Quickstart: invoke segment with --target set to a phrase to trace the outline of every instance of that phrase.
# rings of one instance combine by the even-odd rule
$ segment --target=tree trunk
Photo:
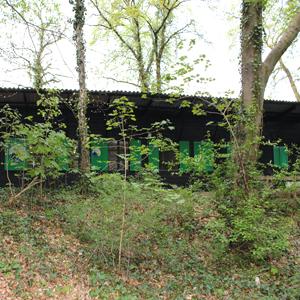
[[[39,42],[38,49],[35,53],[35,57],[33,67],[33,84],[36,90],[38,94],[43,87],[44,87],[44,83],[45,71],[43,67],[43,65],[42,58],[44,53],[45,47],[44,48],[45,31],[42,27],[39,33]]]
[[[159,41],[160,46],[157,45],[156,60],[156,76],[157,88],[157,92],[160,93],[162,92],[162,84],[161,69],[163,57],[163,55],[165,48],[169,41],[167,40],[166,39],[166,24],[164,24],[161,28],[159,33],[158,34],[160,38],[160,43]]]
[[[88,124],[86,115],[87,113],[88,98],[86,86],[85,55],[85,47],[83,34],[83,30],[85,19],[85,7],[84,0],[75,0],[75,9],[74,7],[75,15],[74,26],[76,46],[77,69],[78,75],[79,89],[78,112],[78,124],[79,146],[79,165],[81,173],[87,173],[90,169],[89,151],[88,142]]]
[[[138,20],[136,19],[134,19],[135,29],[136,27],[136,33],[137,53],[136,59],[137,59],[138,68],[140,85],[141,85],[141,92],[144,93],[148,93],[149,91],[148,75],[145,70],[145,64],[143,54],[142,43],[141,38],[140,25]]]
[[[242,57],[241,61],[242,87],[241,97],[242,101],[242,112],[247,114],[247,124],[242,124],[239,136],[242,143],[247,142],[248,155],[255,160],[257,159],[258,147],[257,143],[255,142],[260,135],[262,127],[264,92],[270,76],[282,56],[297,37],[300,30],[300,9],[297,11],[279,40],[275,45],[262,63],[262,43],[263,28],[262,23],[263,19],[262,15],[263,11],[263,1],[252,1],[244,0],[242,6],[241,29],[241,45]]]
[[[248,167],[256,163],[258,156],[259,140],[261,136],[262,127],[264,92],[270,76],[281,57],[296,38],[300,30],[300,10],[296,13],[279,40],[267,56],[262,64],[263,28],[263,13],[264,5],[262,0],[251,1],[247,0],[243,0],[242,6],[241,27],[241,63],[242,83],[240,120],[236,131],[237,140],[234,158],[238,167],[236,177],[236,181],[239,186],[244,186],[245,190],[248,191],[248,183],[250,175],[248,171]]]
[[[145,72],[143,60],[144,59],[140,58],[138,60],[138,64],[139,80],[141,88],[141,92],[144,93],[148,93],[149,91],[148,74]]]
[[[156,58],[156,91],[157,93],[161,93],[162,91],[162,87],[161,70],[161,59],[158,55]]]
[[[263,31],[262,23],[263,19],[262,15],[263,9],[262,4],[252,2],[244,1],[242,8],[241,31],[241,46],[242,50],[241,63],[242,87],[241,96],[241,109],[246,117],[238,128],[239,132],[238,134],[241,144],[247,143],[246,151],[245,155],[245,159],[256,160],[258,153],[258,147],[256,141],[256,137],[260,135],[262,124],[264,87],[262,80],[262,49],[263,41],[262,37]]]

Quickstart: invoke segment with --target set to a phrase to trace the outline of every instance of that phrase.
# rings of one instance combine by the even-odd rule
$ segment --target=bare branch
[[[167,38],[164,44],[165,45],[161,45],[164,47],[168,46],[167,45],[172,39],[185,31],[185,29],[186,29],[193,23],[191,20],[191,22],[185,25],[185,26],[174,32]]]
[[[26,25],[40,30],[42,29],[42,27],[29,21],[23,16],[21,12],[18,11],[14,5],[7,0],[4,0],[7,5],[12,9],[12,11],[16,13]],[[67,38],[67,37],[63,32],[57,31],[50,29],[44,29],[49,32],[50,32],[55,35],[57,35],[58,34]]]
[[[109,80],[112,80],[119,83],[123,83],[135,86],[136,87],[140,88],[140,84],[139,86],[138,84],[123,80],[118,80],[114,78],[110,77],[104,77],[106,76],[102,77]]]
[[[285,73],[286,73],[287,77],[288,78],[292,89],[297,101],[300,102],[300,95],[297,88],[296,84],[290,71],[286,65],[284,63],[282,58],[279,60],[280,66]]]

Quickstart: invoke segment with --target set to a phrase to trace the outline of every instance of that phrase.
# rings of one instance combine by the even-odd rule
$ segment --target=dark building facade
[[[164,130],[163,135],[179,144],[179,151],[185,155],[192,156],[198,153],[198,146],[207,139],[208,131],[211,141],[218,142],[223,139],[229,141],[229,134],[215,123],[222,120],[207,104],[211,98],[189,96],[178,99],[172,99],[167,95],[143,95],[139,93],[118,91],[111,92],[103,91],[89,91],[90,103],[88,111],[89,124],[91,133],[98,134],[105,138],[117,138],[117,132],[107,130],[106,122],[109,117],[109,104],[115,99],[124,96],[136,104],[136,117],[138,127],[148,128],[154,122],[158,122],[168,119],[175,130]],[[282,147],[266,146],[262,147],[262,162],[280,164],[280,159],[287,163],[287,157],[283,145],[300,144],[300,103],[294,102],[265,100],[264,107],[263,134],[266,140],[275,141],[279,140]],[[0,107],[9,104],[12,108],[16,108],[24,116],[32,115],[36,117],[37,107],[36,103],[38,96],[33,89],[20,89],[0,88]],[[57,121],[66,123],[66,134],[71,138],[77,139],[77,122],[76,117],[69,104],[72,99],[76,99],[78,91],[70,90],[62,90],[58,92],[62,102],[61,108],[62,114]],[[141,162],[141,165],[152,160],[158,167],[161,175],[172,183],[183,183],[187,181],[187,176],[173,176],[164,166],[163,161],[169,158],[167,154],[154,151],[152,156]],[[91,162],[96,165],[101,165],[102,171],[112,171],[116,169],[116,163],[111,155],[118,152],[118,145],[111,142],[105,145],[106,149],[101,155],[107,162],[101,161],[100,164],[97,152],[91,154]],[[185,99],[195,103],[202,103],[207,111],[205,115],[197,116],[192,113],[190,108],[183,108],[181,104]],[[1,183],[5,183],[5,154],[3,150],[0,156],[1,165],[0,170],[0,177]],[[144,143],[143,139],[132,142],[137,146]],[[130,171],[134,172],[140,169],[132,164]],[[184,167],[179,164],[179,168]],[[206,124],[213,121],[210,125]]]

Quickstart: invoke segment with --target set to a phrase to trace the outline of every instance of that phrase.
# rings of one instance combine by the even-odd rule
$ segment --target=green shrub
[[[228,161],[220,165],[212,177],[213,181],[213,185],[216,193],[214,204],[218,217],[210,221],[207,226],[207,230],[213,241],[218,256],[224,255],[227,251],[232,250],[237,251],[241,257],[247,257],[256,262],[274,258],[281,256],[288,248],[288,237],[291,229],[289,217],[284,215],[281,210],[282,204],[275,196],[270,186],[264,184],[261,180],[260,172],[255,168],[248,171],[251,176],[249,183],[251,192],[247,194],[241,187],[237,186],[234,180],[234,167],[233,162]]]
[[[150,179],[148,174],[148,181],[131,181],[125,183],[126,204],[123,258],[129,262],[138,264],[142,263],[154,265],[159,264],[167,268],[172,268],[177,270],[182,267],[189,256],[193,256],[193,242],[196,232],[197,222],[195,218],[194,206],[195,198],[190,191],[181,189],[171,190],[163,190],[158,182],[154,189],[149,184]],[[116,264],[120,237],[120,230],[122,221],[123,199],[122,201],[124,181],[120,174],[104,174],[91,179],[95,196],[90,196],[83,201],[79,199],[67,204],[65,208],[65,217],[67,221],[69,230],[75,233],[82,241],[86,242],[96,255],[99,262],[111,265]]]
[[[63,131],[56,131],[51,127],[52,125],[48,123],[36,123],[32,125],[24,125],[22,124],[17,127],[14,137],[18,137],[23,138],[26,142],[27,151],[16,148],[14,155],[22,161],[26,161],[28,167],[25,171],[27,176],[31,178],[39,177],[44,180],[49,178],[53,179],[57,178],[63,174],[63,172],[70,170],[71,158],[74,153],[74,149],[75,145],[73,141],[67,137]]]

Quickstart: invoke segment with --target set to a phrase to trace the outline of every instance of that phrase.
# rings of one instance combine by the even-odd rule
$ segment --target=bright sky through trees
[[[195,27],[199,36],[197,44],[191,52],[184,54],[194,58],[198,55],[205,54],[210,61],[211,65],[205,72],[202,66],[195,70],[207,77],[213,77],[214,81],[203,84],[193,84],[187,87],[186,94],[192,94],[198,90],[206,91],[213,95],[220,96],[231,90],[234,96],[238,96],[240,91],[239,56],[239,22],[238,17],[240,0],[221,0],[207,1],[191,0],[188,11],[186,7],[178,10],[178,20],[184,24],[189,17],[196,19]],[[116,51],[117,47],[115,41],[99,41],[95,44],[91,44],[94,26],[97,21],[93,16],[93,12],[89,8],[87,16],[86,38],[87,42],[87,71],[88,79],[87,84],[89,89],[126,90],[133,90],[133,86],[115,82],[104,78],[107,77],[114,77],[119,73],[125,74],[126,70],[116,62],[109,61],[110,53]],[[75,65],[75,50],[72,39],[72,24],[66,24],[70,28],[64,33],[68,36],[68,40],[60,41],[52,47],[53,65],[56,74],[62,75],[58,78],[62,81],[55,86],[59,88],[77,88]],[[30,86],[29,79],[25,71],[18,68],[0,56],[0,86]],[[266,98],[294,100],[293,94],[287,80],[280,80],[274,88],[273,81],[269,84],[266,94]],[[0,23],[1,33],[6,31],[7,35],[2,34],[0,38],[0,47],[5,53],[5,47],[8,47],[9,34],[12,30],[9,24]],[[66,20],[72,18],[72,8],[67,1],[62,1],[62,10]],[[24,30],[19,26],[14,28],[11,37],[15,40],[22,40]],[[192,34],[186,35],[186,39],[193,38]],[[290,60],[291,65],[296,64]]]

